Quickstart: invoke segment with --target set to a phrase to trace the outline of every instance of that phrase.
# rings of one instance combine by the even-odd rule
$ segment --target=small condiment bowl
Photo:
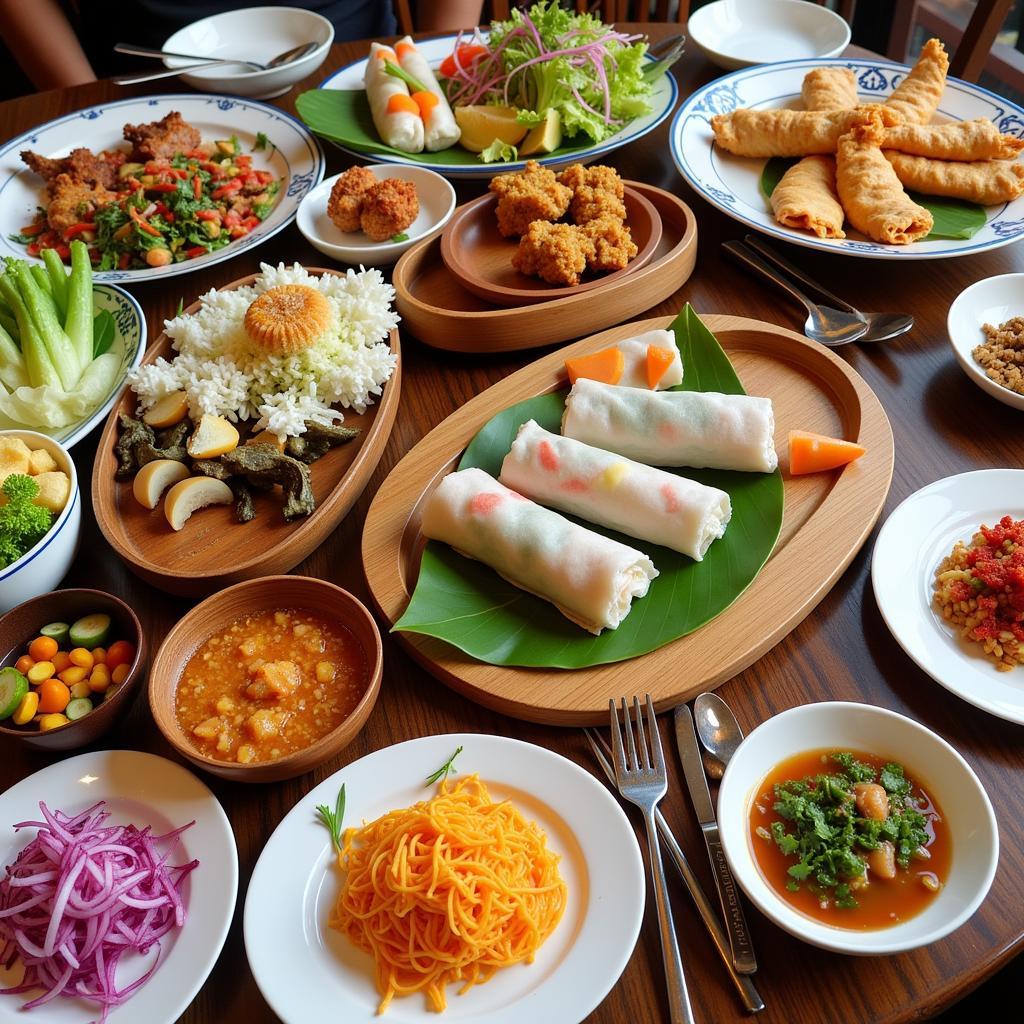
[[[301,233],[316,249],[335,260],[355,265],[378,266],[390,265],[412,246],[442,229],[451,217],[456,205],[456,195],[451,183],[435,172],[422,167],[391,164],[371,164],[366,167],[378,181],[393,178],[412,182],[416,188],[419,201],[419,215],[404,233],[408,237],[402,241],[373,242],[362,232],[342,232],[331,220],[327,212],[328,202],[332,188],[340,175],[326,179],[306,195],[299,207],[296,223]]]
[[[110,641],[122,639],[133,643],[136,653],[128,674],[112,696],[103,700],[89,714],[56,729],[41,733],[33,723],[19,728],[8,721],[0,722],[0,751],[7,744],[20,743],[29,748],[51,752],[73,750],[92,743],[107,733],[130,709],[146,666],[147,648],[140,621],[129,605],[116,596],[99,590],[77,588],[50,592],[26,601],[0,617],[0,667],[13,666],[45,624],[56,622],[74,623],[79,618],[96,612],[111,616]]]
[[[1016,316],[1024,316],[1024,273],[1013,273],[983,279],[970,286],[958,295],[950,307],[947,319],[947,327],[951,346],[958,361],[966,374],[976,385],[996,399],[1014,408],[1024,410],[1024,396],[990,379],[972,354],[974,348],[986,340],[982,328],[985,323],[997,326]]]
[[[317,578],[283,574],[244,581],[216,593],[191,609],[168,633],[155,656],[150,674],[149,697],[153,718],[166,739],[179,754],[193,764],[217,776],[236,782],[274,782],[301,775],[336,757],[362,729],[377,700],[382,677],[383,651],[380,635],[372,615],[358,599],[338,586]],[[213,759],[198,751],[176,715],[176,691],[188,660],[207,639],[247,614],[285,609],[304,609],[348,627],[363,649],[368,671],[365,693],[349,716],[331,732],[307,748],[274,760],[244,764]]]
[[[994,878],[999,852],[998,828],[992,806],[977,776],[955,749],[923,725],[894,712],[870,705],[846,702],[820,702],[792,708],[765,721],[747,736],[728,763],[719,791],[718,816],[723,848],[736,880],[753,903],[774,923],[799,939],[828,950],[855,955],[884,955],[917,948],[939,940],[967,921],[982,902]],[[801,913],[776,892],[763,877],[755,859],[749,825],[751,805],[767,775],[784,760],[816,748],[871,753],[903,765],[909,777],[925,787],[941,810],[951,839],[952,859],[943,887],[923,911],[889,927],[871,930],[830,926]]]
[[[0,430],[0,437],[19,437],[31,450],[43,449],[50,453],[60,470],[67,474],[70,480],[70,493],[64,508],[56,517],[50,529],[38,543],[14,562],[0,570],[0,613],[56,588],[70,568],[77,551],[81,529],[81,499],[76,467],[66,447],[48,436],[31,430]],[[0,631],[0,637],[4,642],[9,635]],[[54,619],[42,620],[41,625]]]

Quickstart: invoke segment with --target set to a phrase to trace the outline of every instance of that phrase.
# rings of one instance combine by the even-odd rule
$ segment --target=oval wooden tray
[[[589,292],[515,308],[506,308],[491,304],[467,291],[445,266],[440,254],[440,239],[426,240],[407,251],[395,265],[392,281],[396,291],[396,305],[405,322],[418,339],[434,347],[468,354],[520,350],[548,345],[583,336],[642,313],[671,295],[691,276],[697,253],[697,227],[693,211],[672,193],[635,182],[631,185],[654,205],[662,219],[662,237],[650,263],[639,270],[605,282]]]
[[[650,692],[661,711],[721,684],[753,663],[792,630],[828,592],[863,544],[880,513],[890,485],[894,458],[893,435],[883,407],[863,379],[835,354],[793,332],[759,321],[724,314],[701,317],[728,353],[748,393],[772,398],[776,412],[776,439],[785,485],[785,514],[779,542],[760,575],[734,604],[704,627],[639,659],[579,670],[509,668],[479,662],[439,640],[410,633],[396,633],[411,655],[436,677],[469,698],[508,715],[560,726],[606,724],[609,698]],[[362,537],[362,558],[372,597],[380,611],[393,623],[403,612],[414,587],[423,543],[420,527],[421,502],[454,466],[468,443],[498,409],[565,386],[564,359],[607,346],[622,338],[671,324],[673,318],[656,318],[616,327],[547,355],[478,395],[423,438],[391,472],[371,503]],[[787,435],[792,427],[852,439],[868,448],[865,456],[841,471],[793,477],[788,474]]]
[[[179,533],[169,527],[160,508],[151,511],[142,507],[132,496],[132,482],[114,479],[117,462],[114,452],[119,412],[135,412],[134,394],[127,387],[106,421],[94,462],[91,493],[96,520],[104,536],[131,571],[153,585],[178,595],[199,596],[244,579],[287,572],[323,542],[359,497],[384,451],[397,412],[401,380],[401,359],[398,330],[391,331],[390,347],[400,360],[379,401],[359,416],[347,410],[343,424],[361,429],[357,439],[332,450],[311,466],[316,508],[310,517],[287,523],[273,500],[256,496],[257,517],[245,525],[235,521],[233,505],[201,508]],[[163,332],[149,347],[143,364],[173,356],[170,339]],[[252,283],[254,274],[225,285],[228,290]],[[307,268],[314,275],[340,273],[326,268]],[[190,313],[199,308],[198,300],[184,311]]]
[[[441,255],[448,269],[464,288],[486,301],[502,306],[518,306],[556,299],[594,290],[609,282],[640,270],[653,259],[662,235],[661,217],[656,207],[629,182],[625,187],[624,201],[627,212],[627,223],[638,252],[625,268],[606,274],[591,275],[576,286],[558,286],[519,272],[511,263],[519,245],[519,240],[501,236],[496,217],[497,195],[489,193],[460,207],[441,235]]]

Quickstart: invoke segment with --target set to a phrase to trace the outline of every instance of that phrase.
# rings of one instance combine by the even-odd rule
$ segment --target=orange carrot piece
[[[381,48],[376,51],[376,58],[379,60],[389,60],[394,61],[396,58],[395,52],[388,48]]]
[[[566,369],[571,384],[581,377],[592,379],[614,385],[620,380],[624,369],[624,356],[617,347],[612,347],[566,361]]]
[[[646,367],[648,387],[653,390],[656,386],[674,359],[674,354],[671,350],[657,346],[649,345],[647,351],[647,360]]]
[[[411,97],[417,105],[420,117],[425,121],[428,119],[432,111],[439,102],[438,96],[432,92],[427,90],[414,92]]]
[[[396,93],[389,98],[386,109],[388,114],[395,114],[401,112],[407,112],[420,116],[420,107],[412,97],[404,93]]]
[[[411,54],[416,52],[416,47],[411,43],[401,42],[396,45],[395,50],[399,58],[403,57],[407,54]]]
[[[861,457],[865,452],[866,448],[851,442],[804,431],[792,430],[789,434],[790,474],[797,475],[825,471],[840,467]]]

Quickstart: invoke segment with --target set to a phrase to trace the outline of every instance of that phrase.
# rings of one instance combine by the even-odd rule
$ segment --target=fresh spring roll
[[[767,398],[706,392],[652,391],[624,388],[581,378],[575,383],[566,402],[561,434],[653,466],[682,466],[761,472],[774,472],[778,462],[773,443],[774,417],[771,401]]]
[[[409,153],[418,153],[424,150],[424,125],[420,115],[420,108],[412,98],[406,85],[401,79],[387,73],[385,66],[386,62],[399,64],[394,50],[373,41],[365,71],[364,82],[374,124],[381,139],[388,146]]]
[[[659,544],[700,561],[713,541],[723,535],[732,512],[728,493],[625,458],[575,440],[550,433],[531,420],[523,424],[501,467],[500,482],[536,501],[644,541]]]
[[[653,387],[656,391],[673,387],[681,383],[683,378],[683,369],[679,352],[673,333],[667,330],[658,329],[615,343],[624,356],[623,374],[618,382],[620,386],[646,389],[650,388],[647,371],[648,361],[648,350],[652,347],[671,351],[673,358]]]
[[[606,628],[615,629],[629,612],[632,599],[643,597],[658,572],[649,558],[641,552],[582,527],[512,491],[476,467],[448,474],[425,502],[421,521],[424,536],[447,543],[464,555],[487,564],[514,585],[554,604],[569,620],[596,635]]]
[[[434,152],[450,148],[459,140],[461,132],[445,96],[426,60],[418,50],[410,36],[405,36],[395,47],[399,62],[403,70],[425,87],[435,99],[432,100],[417,93],[413,95],[419,105],[424,125],[424,146],[427,151]]]

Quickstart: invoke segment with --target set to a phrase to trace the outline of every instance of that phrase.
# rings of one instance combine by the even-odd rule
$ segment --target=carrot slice
[[[790,471],[792,476],[834,469],[860,458],[865,452],[866,448],[851,442],[804,431],[792,430],[789,434]]]
[[[574,384],[578,378],[583,377],[614,385],[620,380],[624,369],[624,356],[617,347],[612,347],[566,361],[566,368],[570,383]]]
[[[648,387],[653,390],[656,386],[674,359],[674,354],[671,350],[657,346],[649,345],[647,351],[647,360],[646,367]]]
[[[393,61],[396,60],[396,56],[393,50],[382,47],[376,51],[376,58],[379,60],[389,60]]]
[[[417,105],[418,111],[420,116],[424,121],[428,119],[433,108],[438,105],[439,99],[437,95],[430,91],[417,91],[412,94],[412,98]]]
[[[388,114],[395,114],[401,112],[407,112],[420,116],[420,107],[412,97],[405,93],[395,93],[388,100],[386,109]]]
[[[416,52],[416,47],[411,43],[401,42],[396,45],[395,50],[400,59],[407,54],[411,54]]]

